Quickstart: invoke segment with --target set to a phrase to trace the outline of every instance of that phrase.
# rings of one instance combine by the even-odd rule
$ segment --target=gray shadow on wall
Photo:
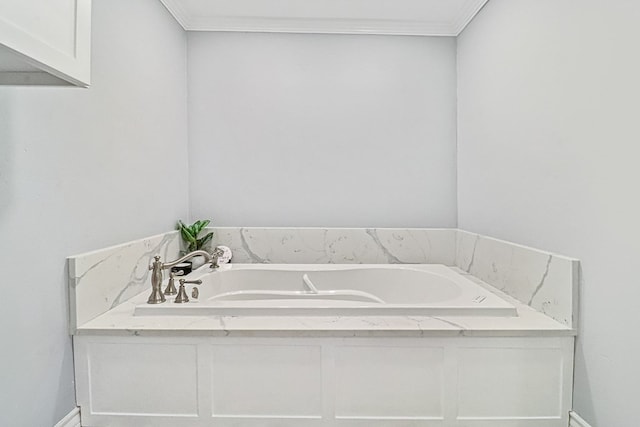
[[[60,280],[63,284],[60,296],[63,300],[61,306],[63,306],[66,313],[67,325],[66,329],[67,334],[64,347],[64,354],[62,360],[62,365],[59,366],[59,373],[58,388],[55,398],[54,411],[52,414],[52,426],[65,416],[76,406],[73,355],[72,339],[69,328],[69,305],[68,267],[65,259],[64,261],[63,276]]]
[[[14,91],[9,88],[0,88],[0,222],[7,213],[11,204],[14,199],[14,158],[15,142],[13,133],[12,110],[14,95]]]
[[[573,396],[572,409],[575,411],[588,422],[594,426],[598,426],[596,418],[595,420],[594,404],[590,381],[581,337],[582,335],[582,325],[584,317],[583,313],[584,307],[582,300],[582,296],[584,292],[584,277],[582,263],[579,264],[579,294],[578,335],[576,338],[574,362],[574,369]],[[587,401],[587,407],[576,407],[576,391],[580,394],[580,401],[583,405]],[[576,382],[578,373],[581,378]]]

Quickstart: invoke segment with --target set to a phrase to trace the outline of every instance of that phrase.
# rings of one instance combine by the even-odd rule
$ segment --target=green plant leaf
[[[210,232],[202,238],[197,240],[197,245],[198,249],[202,249],[212,240],[213,234],[214,233]]]
[[[195,236],[197,237],[200,232],[202,228],[202,221],[199,220],[192,224],[191,228],[194,235]]]
[[[180,231],[182,238],[186,244],[189,251],[197,250],[202,248],[212,240],[213,233],[209,233],[204,237],[199,239],[198,236],[203,229],[210,224],[210,220],[199,220],[190,225],[187,225],[179,219],[175,228]]]
[[[210,222],[209,220],[198,220],[193,226],[194,228],[196,238],[200,233]]]
[[[192,244],[196,242],[196,238],[189,229],[188,227],[184,227],[180,229],[181,235],[184,240],[191,245]]]

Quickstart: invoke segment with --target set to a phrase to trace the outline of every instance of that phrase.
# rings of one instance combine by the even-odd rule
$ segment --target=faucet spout
[[[203,256],[213,269],[218,268],[218,258],[224,253],[219,248],[215,248],[213,254],[211,254],[203,250],[197,250],[189,253],[174,261],[164,263],[160,260],[160,256],[155,256],[153,261],[149,268],[152,272],[151,277],[152,292],[148,299],[147,303],[152,304],[156,304],[165,302],[165,297],[161,289],[163,278],[163,270],[170,268],[178,264],[197,256]]]
[[[187,254],[180,258],[172,262],[162,263],[162,269],[170,268],[178,264],[188,260],[196,256],[204,256],[207,262],[211,263],[214,259],[213,255],[203,250],[197,250]]]

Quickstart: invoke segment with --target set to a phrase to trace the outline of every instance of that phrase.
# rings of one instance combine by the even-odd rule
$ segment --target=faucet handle
[[[212,253],[212,259],[210,267],[213,269],[217,269],[220,264],[225,264],[229,263],[232,257],[232,253],[229,247],[223,246],[216,246]]]
[[[180,284],[179,288],[178,293],[174,301],[174,303],[185,303],[189,302],[189,299],[186,293],[185,286],[185,284],[194,284],[198,285],[202,283],[202,280],[193,280],[179,279]]]
[[[162,260],[161,259],[160,255],[156,255],[154,256],[154,260],[148,267],[150,271],[153,270],[155,265],[159,263],[162,264],[160,260]]]
[[[181,270],[175,271],[171,270],[173,271],[170,271],[170,276],[168,284],[165,290],[164,291],[164,295],[176,295],[177,291],[175,285],[175,276],[183,275],[185,273]]]

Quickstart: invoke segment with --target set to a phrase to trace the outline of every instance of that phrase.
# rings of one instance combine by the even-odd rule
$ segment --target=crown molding
[[[452,22],[403,19],[340,19],[319,17],[303,18],[249,16],[192,16],[180,0],[160,0],[167,9],[186,31],[245,32],[307,33],[336,34],[370,34],[393,35],[440,36],[457,36],[489,0],[477,0],[469,1],[459,12]]]
[[[450,26],[442,23],[399,20],[371,20],[349,19],[305,18],[265,18],[218,17],[214,18],[194,19],[190,21],[190,25],[185,29],[189,31],[220,31],[243,32],[270,32],[293,33],[351,34],[417,35],[424,36],[456,36],[455,30]]]
[[[160,0],[160,1],[174,18],[185,30],[189,30],[190,25],[190,17],[183,5],[179,0]]]
[[[460,13],[454,21],[452,25],[456,36],[460,34],[477,14],[479,13],[489,0],[480,0],[482,1],[471,3],[473,2],[467,3]]]

